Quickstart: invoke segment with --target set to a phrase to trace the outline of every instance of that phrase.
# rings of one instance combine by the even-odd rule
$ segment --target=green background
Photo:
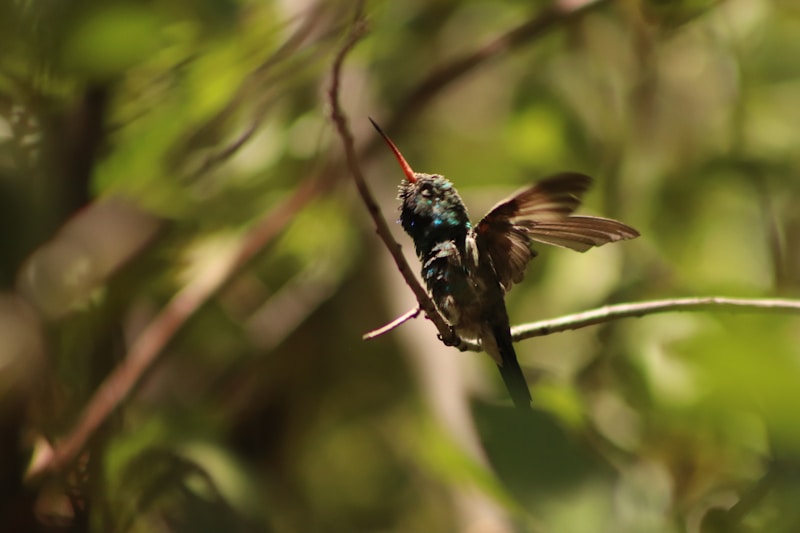
[[[354,24],[355,2],[273,2],[262,0],[63,1],[13,0],[0,6],[0,272],[0,447],[0,530],[34,531],[37,523],[63,531],[299,531],[788,532],[800,529],[800,423],[800,323],[789,314],[673,313],[627,320],[520,342],[517,349],[534,395],[535,416],[521,419],[513,410],[491,359],[441,346],[430,323],[421,317],[374,341],[360,337],[415,305],[355,191],[326,101],[332,65]],[[369,1],[362,7],[369,31],[345,60],[340,96],[359,149],[359,163],[389,222],[397,218],[396,186],[403,176],[367,120],[369,115],[388,130],[416,171],[442,173],[454,182],[476,221],[499,199],[539,178],[563,170],[586,172],[597,180],[580,212],[617,218],[639,229],[641,238],[581,254],[540,246],[525,280],[507,296],[513,324],[526,323],[618,302],[701,295],[793,298],[800,292],[800,59],[800,8],[793,0],[461,1]],[[205,284],[227,269],[236,275],[178,331],[129,399],[90,440],[84,455],[60,474],[21,481],[33,455],[68,435],[98,386],[181,288]],[[266,224],[276,237],[260,240],[254,260],[230,269],[231,254]],[[397,224],[390,224],[406,253],[413,248]]]

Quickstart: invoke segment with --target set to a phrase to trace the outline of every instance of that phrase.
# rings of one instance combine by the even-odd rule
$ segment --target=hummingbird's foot
[[[453,326],[450,326],[450,334],[446,337],[439,334],[436,336],[447,346],[455,347],[463,352],[468,350],[468,346],[458,334]]]

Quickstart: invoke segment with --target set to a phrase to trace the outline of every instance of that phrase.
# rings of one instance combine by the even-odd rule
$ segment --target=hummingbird
[[[513,345],[504,295],[516,284],[522,281],[527,265],[537,254],[531,246],[533,241],[583,252],[606,243],[637,238],[640,232],[623,223],[607,218],[573,215],[592,180],[589,176],[574,172],[564,172],[545,178],[499,202],[474,226],[470,220],[466,207],[452,183],[442,175],[415,172],[391,139],[370,119],[395,156],[405,176],[399,187],[400,223],[413,242],[422,267],[421,274],[434,303],[459,338],[476,340],[496,363],[514,405],[520,409],[531,410],[531,395]]]

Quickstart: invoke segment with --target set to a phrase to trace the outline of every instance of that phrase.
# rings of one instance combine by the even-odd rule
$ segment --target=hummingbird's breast
[[[476,245],[475,231],[470,222],[466,207],[451,182],[439,175],[416,174],[416,181],[402,183],[400,191],[402,201],[400,221],[405,231],[412,237],[418,256],[422,263],[422,276],[435,303],[447,321],[458,330],[460,336],[479,339],[482,322],[491,310],[486,306],[493,305],[498,294],[502,305],[502,291],[486,254],[481,254]]]
[[[435,303],[447,321],[456,328],[459,335],[466,338],[480,339],[481,323],[485,321],[491,306],[495,305],[498,299],[502,302],[502,290],[493,274],[476,247],[473,233],[471,230],[462,240],[448,240],[439,242],[423,260],[422,275]]]

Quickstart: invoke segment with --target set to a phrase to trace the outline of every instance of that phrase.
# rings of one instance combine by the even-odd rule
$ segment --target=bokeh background
[[[583,171],[597,178],[581,212],[618,218],[640,230],[641,238],[581,254],[544,247],[508,300],[512,323],[526,323],[618,302],[700,295],[793,298],[800,292],[800,6],[794,0],[394,1],[144,0],[8,0],[0,6],[0,428],[0,531],[246,532],[787,532],[800,530],[800,323],[794,315],[704,311],[647,316],[520,342],[517,349],[534,395],[534,417],[516,415],[490,358],[441,346],[433,326],[421,317],[369,343],[360,336],[415,306],[355,191],[329,111],[328,90],[334,61],[361,12],[368,31],[345,60],[339,89],[365,175],[389,220],[397,218],[396,187],[402,175],[366,118],[382,123],[416,169],[452,178],[476,220],[499,199],[538,178],[563,170]],[[77,458],[57,470],[31,474],[73,430],[97,389],[156,321],[164,347],[122,404],[89,439]],[[183,326],[159,314],[165,307],[189,318]],[[406,253],[411,243],[392,225]]]

